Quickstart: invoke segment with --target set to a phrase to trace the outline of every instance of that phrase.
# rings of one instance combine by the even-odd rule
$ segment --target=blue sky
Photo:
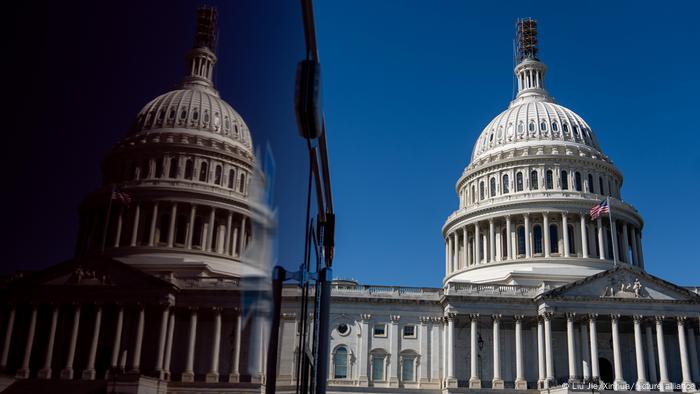
[[[547,87],[558,102],[580,114],[597,134],[603,149],[624,174],[622,198],[636,206],[645,220],[643,239],[646,268],[650,273],[682,285],[700,285],[700,259],[693,249],[700,237],[696,230],[700,164],[696,100],[700,90],[698,45],[700,28],[695,19],[700,7],[694,2],[641,3],[637,2],[572,2],[356,1],[317,1],[316,13],[323,77],[324,99],[337,218],[335,276],[356,279],[364,283],[415,286],[440,286],[444,271],[444,244],[439,231],[445,219],[458,205],[453,185],[468,162],[474,141],[485,125],[506,107],[512,96],[512,43],[516,17],[533,17],[539,21],[540,57],[548,66]]]

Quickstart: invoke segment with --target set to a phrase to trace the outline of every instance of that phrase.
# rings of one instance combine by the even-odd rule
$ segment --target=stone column
[[[623,250],[620,254],[620,256],[623,256],[622,260],[627,263],[629,264],[630,263],[629,258],[629,244],[628,229],[628,225],[625,221],[622,226],[622,246]]]
[[[449,235],[445,240],[445,271],[446,275],[451,273],[450,268],[450,260],[449,253],[450,255],[449,239]]]
[[[139,306],[139,315],[137,325],[136,339],[134,345],[134,349],[132,361],[132,366],[131,373],[138,373],[140,369],[140,363],[142,347],[144,327],[145,317],[145,311],[143,306]]]
[[[73,379],[74,372],[73,367],[75,353],[79,328],[81,308],[80,305],[75,305],[75,309],[72,328],[70,340],[68,350],[67,359],[65,368],[62,370],[60,375],[61,379]]]
[[[479,314],[471,314],[470,317],[470,372],[469,387],[470,389],[481,388],[481,382],[479,374],[477,362],[478,351],[478,324]]]
[[[173,340],[175,320],[175,311],[173,310],[169,316],[168,330],[165,351],[163,368],[161,371],[160,378],[166,380],[170,380],[171,375],[170,371],[172,351]]]
[[[523,315],[514,315],[515,323],[515,346],[516,368],[516,376],[514,384],[516,390],[527,390],[527,382],[525,379],[523,364],[524,364],[523,357],[522,330],[522,325]]]
[[[525,246],[525,257],[528,258],[532,257],[531,253],[530,232],[530,225],[529,218],[528,214],[524,214]]]
[[[506,215],[506,241],[507,257],[506,255],[507,260],[511,260],[513,258],[512,245],[512,238],[511,219],[510,215]]]
[[[644,264],[643,249],[641,239],[641,230],[636,234],[637,240],[638,249],[639,263],[639,267],[644,268]]]
[[[115,237],[113,246],[116,248],[120,246],[121,240],[121,236],[123,223],[123,219],[124,207],[120,207],[119,212],[117,218],[117,222],[116,226]]]
[[[614,375],[615,375],[613,384],[614,390],[618,391],[622,390],[626,390],[627,383],[624,380],[622,368],[622,363],[620,351],[620,347],[619,332],[618,326],[620,315],[618,314],[611,314],[611,327],[613,346],[614,370]]]
[[[695,392],[695,386],[693,382],[691,372],[688,354],[688,348],[685,335],[685,323],[686,317],[677,317],[677,326],[679,347],[682,375],[682,392]]]
[[[475,238],[474,263],[476,265],[481,264],[481,247],[480,243],[481,243],[480,231],[478,222],[477,222],[473,225],[475,225],[475,235],[474,240]]]
[[[664,316],[656,316],[656,331],[659,367],[659,373],[660,377],[659,384],[659,391],[673,391],[673,387],[669,380],[668,375],[665,351],[664,337],[663,330],[663,324]]]
[[[566,213],[562,213],[562,223],[563,243],[564,257],[570,257],[569,239],[568,224],[568,218]]]
[[[390,367],[388,371],[388,381],[390,386],[394,387],[398,387],[398,377],[400,365],[399,354],[399,331],[398,329],[400,317],[399,315],[390,315],[389,333],[390,345],[390,353],[392,357],[392,362],[390,363]],[[455,238],[454,242],[457,242]]]
[[[447,320],[447,350],[446,354],[447,360],[447,387],[457,387],[457,382],[456,377],[454,371],[454,338],[455,333],[454,330],[454,325],[456,317],[456,314],[452,313],[448,313],[445,317]]]
[[[367,375],[368,369],[367,364],[369,353],[369,339],[371,335],[369,331],[369,321],[371,318],[371,314],[364,313],[360,315],[360,333],[359,340],[360,342],[358,348],[359,349],[357,358],[358,360],[358,379],[361,386],[367,386],[369,380]],[[420,365],[423,366],[424,362]],[[421,353],[422,354],[428,354],[426,353]]]
[[[189,337],[187,354],[186,359],[186,364],[185,369],[181,376],[181,381],[186,382],[194,382],[194,358],[196,338],[197,324],[197,311],[193,309],[191,312],[190,319]]]
[[[213,237],[215,228],[215,224],[216,208],[212,207],[210,213],[209,222],[208,226],[207,231],[206,245],[205,250],[209,252],[213,251],[212,247],[213,243]]]
[[[576,381],[579,379],[576,375],[576,358],[575,349],[574,326],[574,321],[575,313],[566,313],[567,331],[567,344],[568,364],[569,382],[571,383]]]
[[[504,383],[501,377],[500,349],[500,325],[501,315],[497,314],[492,315],[493,323],[493,370],[492,389],[504,389]]]
[[[148,246],[154,246],[155,242],[155,233],[158,216],[158,210],[159,202],[155,201],[153,205],[153,209],[151,218],[149,231]]]
[[[429,339],[428,334],[428,325],[431,319],[427,316],[419,316],[419,322],[420,322],[418,327],[419,333],[419,349],[420,353],[425,358],[420,362],[418,367],[419,371],[418,378],[415,380],[423,383],[429,382],[428,367],[428,362],[427,358],[428,354],[428,343]]]
[[[96,354],[98,345],[101,325],[102,307],[97,304],[96,309],[92,340],[89,353],[87,366],[82,375],[82,380],[94,380],[96,376],[95,365]]]
[[[215,383],[219,381],[219,359],[220,353],[221,331],[221,309],[216,307],[215,311],[214,322],[214,331],[211,355],[211,367],[210,371],[206,376],[206,381],[210,383]]]
[[[135,207],[132,228],[130,244],[132,247],[137,245],[138,233],[140,218],[140,204],[137,203]]]
[[[112,352],[111,367],[113,370],[117,367],[119,356],[121,344],[121,338],[123,323],[123,307],[119,305],[118,309],[116,326]]]
[[[600,381],[600,375],[598,357],[597,332],[596,328],[596,324],[597,314],[589,314],[589,331],[590,347],[591,369],[591,380],[596,383]]]
[[[232,364],[231,371],[229,375],[229,382],[232,383],[239,382],[240,378],[240,370],[239,370],[241,350],[241,342],[242,322],[241,311],[237,311],[235,331],[234,344],[234,354]]]
[[[646,325],[645,329],[646,343],[646,351],[648,368],[650,383],[658,382],[656,367],[656,361],[654,349],[654,341],[652,329],[652,325]]]
[[[233,214],[230,210],[227,215],[226,234],[225,238],[224,251],[225,254],[230,255],[231,253],[231,240],[232,222],[232,218]]]
[[[6,369],[9,353],[12,335],[13,330],[16,311],[16,307],[12,304],[8,317],[2,355],[0,362],[0,370],[5,371]]]
[[[544,317],[545,339],[546,365],[546,374],[547,384],[550,385],[555,382],[554,370],[553,349],[551,324],[552,314],[545,312],[543,316]]]
[[[190,215],[188,224],[188,228],[186,236],[186,248],[191,250],[192,246],[194,229],[194,225],[196,218],[196,206],[192,204],[190,211]]]
[[[700,381],[700,368],[699,364],[696,338],[693,327],[689,324],[686,328],[687,332],[688,345],[690,350],[690,360],[692,375],[696,382]]]
[[[582,379],[583,382],[589,382],[591,377],[590,365],[590,342],[588,334],[588,328],[586,322],[582,322],[580,326],[580,331],[581,339],[580,343],[581,353]]]
[[[165,347],[167,339],[168,330],[169,314],[170,314],[169,305],[165,305],[163,309],[161,319],[160,331],[158,339],[158,348],[156,360],[155,371],[158,372],[160,379],[164,379],[164,375],[163,370]]]
[[[25,348],[22,366],[17,372],[15,377],[18,379],[28,379],[30,375],[30,371],[29,367],[35,333],[37,316],[37,306],[32,304],[32,309],[30,321],[27,336],[27,341],[25,345]]]
[[[493,262],[495,261],[496,251],[495,234],[495,230],[494,219],[490,217],[489,222],[489,262]]]
[[[646,379],[646,372],[644,362],[644,353],[642,335],[641,326],[642,316],[636,315],[634,317],[634,329],[635,353],[637,374],[636,391],[646,391],[650,390],[649,384]]]
[[[538,365],[538,388],[542,389],[547,387],[546,373],[546,369],[545,352],[543,318],[539,316],[537,321],[537,325]]]
[[[582,251],[582,255],[585,259],[589,257],[588,243],[587,238],[588,231],[586,223],[586,219],[585,214],[581,214],[580,217],[580,227]]]
[[[245,250],[246,244],[246,223],[247,219],[246,216],[242,216],[241,223],[241,225],[239,233],[240,236],[239,241],[240,246],[239,251],[240,251],[240,255],[243,255]]]
[[[640,266],[638,251],[637,239],[636,234],[636,228],[632,226],[631,230],[632,252],[632,256],[634,265],[639,266]]]
[[[171,209],[170,221],[169,226],[168,237],[167,239],[168,247],[173,247],[174,245],[174,238],[176,222],[177,214],[177,203],[173,203]]]
[[[605,246],[603,228],[602,224],[602,220],[599,216],[596,223],[597,223],[598,248],[599,258],[602,260],[606,259],[605,258]]]
[[[543,220],[543,233],[544,253],[545,257],[550,257],[551,251],[550,240],[549,227],[548,212],[547,214],[546,212],[542,214]]]
[[[462,267],[467,269],[468,265],[468,235],[467,228],[465,225],[462,229],[463,237],[463,254],[462,252],[463,258],[463,263]]]
[[[38,379],[51,379],[52,373],[52,367],[51,369],[54,347],[55,341],[55,337],[57,325],[59,310],[58,306],[54,306],[52,316],[50,327],[48,343],[47,344],[47,348],[44,365],[42,369],[38,373]]]
[[[452,234],[453,241],[452,242],[453,249],[451,265],[452,271],[453,272],[457,271],[459,266],[459,239],[458,232],[454,231]]]

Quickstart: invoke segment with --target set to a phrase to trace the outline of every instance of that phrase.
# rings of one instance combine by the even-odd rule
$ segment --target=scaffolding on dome
[[[516,54],[518,63],[526,59],[538,60],[537,55],[538,50],[537,45],[537,22],[531,18],[525,18],[521,19],[518,19],[516,24],[517,34],[517,45]]]
[[[216,29],[217,25],[217,13],[216,8],[209,6],[203,6],[198,9],[197,18],[197,26],[195,47],[206,47],[213,51],[216,49],[216,37],[217,33]]]

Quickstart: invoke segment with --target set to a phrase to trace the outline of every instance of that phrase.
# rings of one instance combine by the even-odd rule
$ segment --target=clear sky
[[[645,220],[643,242],[646,267],[650,273],[682,285],[700,285],[700,256],[695,249],[700,237],[697,230],[700,162],[697,96],[700,89],[700,26],[697,22],[700,2],[577,2],[543,1],[534,2],[400,1],[317,1],[316,12],[324,86],[324,98],[338,226],[337,230],[335,276],[357,279],[363,283],[414,286],[440,286],[444,271],[444,244],[439,231],[445,219],[458,205],[454,184],[469,160],[473,144],[483,127],[506,107],[513,94],[512,49],[515,19],[529,16],[539,21],[540,58],[550,68],[546,80],[549,92],[561,104],[582,115],[597,135],[604,151],[624,174],[622,197],[638,209]]]

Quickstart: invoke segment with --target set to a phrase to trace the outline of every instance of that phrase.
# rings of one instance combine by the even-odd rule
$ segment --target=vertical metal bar
[[[329,318],[331,294],[332,268],[324,267],[319,274],[321,292],[319,314],[319,334],[318,353],[319,357],[315,360],[317,369],[316,380],[316,393],[321,394],[325,394],[328,375],[328,359],[330,342],[329,327]]]
[[[267,360],[266,373],[266,393],[274,393],[276,387],[277,365],[278,358],[279,338],[280,321],[283,283],[286,278],[286,273],[285,269],[279,266],[275,266],[273,270],[272,283],[272,299],[273,307]]]

